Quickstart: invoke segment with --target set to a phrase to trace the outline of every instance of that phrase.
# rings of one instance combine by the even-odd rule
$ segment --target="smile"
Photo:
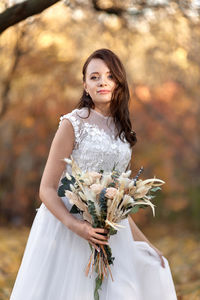
[[[98,92],[98,93],[103,94],[109,93],[111,91],[107,90],[101,90],[99,91]]]

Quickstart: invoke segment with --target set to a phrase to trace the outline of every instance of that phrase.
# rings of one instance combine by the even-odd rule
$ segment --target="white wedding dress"
[[[93,300],[96,273],[86,278],[85,270],[91,251],[88,242],[71,231],[48,210],[43,202],[37,210],[30,232],[22,260],[11,295],[10,300]],[[134,241],[127,218],[120,223],[126,227],[120,229],[118,233],[110,237],[109,241],[115,261],[111,268],[114,281],[110,278],[104,279],[101,290],[99,290],[100,300],[177,300],[173,281],[168,261],[164,258],[166,268],[162,267],[158,254],[144,241]],[[88,115],[88,108],[76,109],[60,118],[60,124],[65,117],[70,120],[73,126],[75,134],[75,142],[72,156],[78,164],[84,171],[89,170],[99,171],[100,169],[111,171],[114,165],[120,172],[125,171],[130,161],[132,151],[128,143],[114,138],[115,128],[112,117],[107,117],[92,109],[89,117],[82,119]],[[68,198],[64,197],[62,199],[68,209],[72,208]],[[66,169],[71,172],[69,164]],[[81,218],[80,214],[75,217]],[[65,171],[61,177],[65,176]]]

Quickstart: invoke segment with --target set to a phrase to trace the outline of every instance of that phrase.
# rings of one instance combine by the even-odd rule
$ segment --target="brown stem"
[[[112,281],[115,281],[113,279],[111,270],[107,259],[107,254],[106,253],[103,245],[100,245],[101,248],[103,252],[106,259],[107,265],[107,267],[109,271]]]
[[[87,277],[90,269],[90,268],[93,255],[93,251],[92,254],[90,256],[89,262],[86,268],[86,269],[85,273]]]

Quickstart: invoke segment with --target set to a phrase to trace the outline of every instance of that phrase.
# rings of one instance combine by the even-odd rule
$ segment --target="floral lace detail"
[[[98,171],[102,169],[105,171],[111,171],[114,166],[121,172],[125,171],[130,161],[132,152],[131,148],[129,144],[126,140],[122,141],[119,137],[115,139],[116,128],[112,119],[100,115],[92,111],[88,118],[81,118],[79,113],[85,115],[85,108],[80,109],[74,109],[72,112],[62,116],[60,119],[59,126],[64,118],[66,118],[70,120],[73,126],[75,135],[75,140],[76,142],[72,154],[73,157],[83,171],[93,170],[94,171]],[[109,127],[107,123],[110,119],[110,123]],[[67,166],[69,169],[71,168]]]

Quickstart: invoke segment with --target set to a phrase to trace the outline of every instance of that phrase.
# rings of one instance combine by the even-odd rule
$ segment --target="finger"
[[[104,233],[107,234],[108,232],[108,230],[103,228],[94,228],[96,232],[100,233]]]
[[[88,242],[99,252],[100,252],[100,248],[94,243],[92,242]]]
[[[102,241],[97,239],[93,237],[91,237],[90,240],[91,241],[96,244],[109,245],[107,241]]]
[[[100,240],[107,241],[108,237],[106,236],[100,235],[102,234],[93,233],[92,236],[93,237]]]
[[[93,237],[91,237],[90,240],[94,243],[100,245],[109,245],[107,241],[103,241],[95,238]]]

